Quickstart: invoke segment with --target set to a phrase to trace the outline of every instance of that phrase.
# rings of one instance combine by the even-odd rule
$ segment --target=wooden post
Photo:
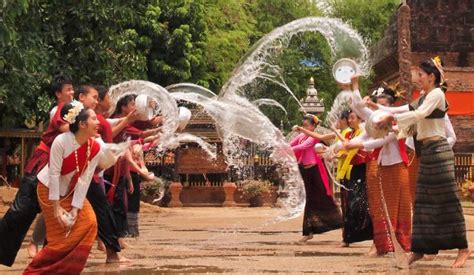
[[[404,1],[398,12],[397,22],[398,36],[398,61],[399,65],[400,85],[400,89],[405,91],[406,100],[408,103],[412,101],[412,90],[411,67],[412,66],[411,59],[411,41],[410,24],[411,12],[410,8],[406,3],[406,1]]]

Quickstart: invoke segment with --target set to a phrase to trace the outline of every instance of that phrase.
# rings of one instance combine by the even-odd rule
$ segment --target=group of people
[[[126,95],[118,100],[113,114],[109,114],[112,103],[107,89],[103,86],[85,85],[73,87],[72,81],[62,76],[54,78],[51,93],[56,97],[57,103],[50,113],[49,125],[41,137],[41,141],[32,154],[25,167],[25,174],[16,197],[11,206],[0,222],[0,263],[9,266],[13,264],[28,230],[36,218],[34,232],[27,251],[33,259],[25,270],[26,274],[60,273],[77,274],[83,270],[92,247],[97,239],[99,248],[106,252],[106,263],[129,261],[118,253],[128,245],[123,239],[128,236],[137,237],[139,233],[138,226],[138,216],[140,204],[140,182],[154,179],[154,175],[147,170],[143,162],[143,151],[152,148],[158,141],[162,119],[159,115],[147,121],[139,121],[135,104],[135,95]]]
[[[463,211],[457,194],[458,190],[454,175],[454,155],[452,150],[456,137],[447,114],[448,106],[445,95],[446,85],[442,64],[439,57],[422,62],[415,70],[414,83],[421,91],[421,96],[411,104],[393,107],[400,95],[385,84],[363,99],[360,94],[357,76],[353,77],[350,84],[339,84],[343,93],[350,94],[349,108],[340,113],[335,134],[321,134],[315,131],[319,122],[317,116],[305,115],[302,126],[297,126],[293,129],[301,133],[290,142],[298,162],[306,193],[306,204],[304,212],[302,242],[306,242],[315,235],[342,227],[342,238],[341,247],[348,247],[351,243],[369,240],[373,240],[373,244],[367,254],[372,257],[382,256],[390,252],[401,251],[407,253],[407,263],[411,264],[427,255],[437,254],[439,250],[458,249],[458,254],[452,266],[461,268],[472,253],[468,248]],[[379,129],[387,125],[393,130],[383,137],[371,137],[364,126],[374,112],[379,109],[386,112],[374,126]],[[333,161],[337,159],[336,181],[340,183],[340,207],[335,201],[324,161]]]
[[[410,253],[406,261],[410,264],[428,255],[437,254],[439,250],[458,249],[458,255],[452,267],[463,267],[471,252],[468,248],[463,211],[456,193],[457,187],[454,178],[454,156],[452,148],[456,138],[447,114],[448,105],[444,92],[444,75],[441,62],[437,58],[422,62],[417,71],[417,84],[423,93],[419,99],[409,105],[393,107],[397,99],[397,93],[385,85],[372,93],[372,97],[362,99],[356,76],[349,85],[341,85],[342,93],[350,94],[350,109],[340,112],[336,134],[320,134],[315,131],[319,123],[317,116],[305,115],[302,126],[294,129],[300,132],[290,143],[298,162],[306,193],[302,243],[310,240],[314,235],[342,228],[341,248],[360,241],[374,240],[368,256],[381,256],[399,249]],[[83,270],[92,247],[97,239],[106,256],[106,263],[128,261],[118,253],[127,246],[125,236],[139,236],[138,217],[140,202],[140,182],[154,177],[146,168],[143,161],[143,151],[153,147],[159,139],[162,119],[159,115],[147,121],[138,121],[134,95],[125,95],[117,101],[113,114],[108,114],[112,103],[107,89],[101,86],[83,85],[74,88],[71,81],[63,76],[53,80],[52,93],[57,98],[57,106],[51,110],[49,125],[25,167],[25,174],[14,202],[0,221],[0,263],[9,266],[13,264],[28,230],[36,218],[35,229],[27,251],[33,258],[24,273],[79,273]],[[393,131],[381,138],[373,138],[364,129],[363,125],[377,108],[387,112],[378,125],[393,125]],[[336,202],[325,161],[331,161],[335,157],[337,161],[336,179],[341,187],[341,205]],[[401,133],[415,133],[402,138]]]

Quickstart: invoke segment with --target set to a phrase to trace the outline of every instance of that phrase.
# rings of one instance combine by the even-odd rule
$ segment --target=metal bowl
[[[190,110],[184,107],[179,107],[178,122],[178,130],[184,130],[188,123],[189,123],[192,114]]]
[[[151,120],[154,116],[154,112],[153,108],[150,107],[150,100],[151,100],[147,95],[141,94],[136,97],[135,102],[136,107],[138,115],[138,119],[142,121],[144,121]]]
[[[351,82],[351,78],[357,74],[357,65],[353,60],[346,58],[342,58],[337,61],[334,65],[332,71],[334,79],[339,83],[344,84],[350,84]]]
[[[388,113],[384,111],[380,110],[377,110],[372,113],[369,118],[366,122],[365,125],[365,129],[368,135],[372,138],[376,139],[385,137],[392,129],[392,124],[388,123],[379,127],[377,123],[381,121],[382,118],[388,115]]]

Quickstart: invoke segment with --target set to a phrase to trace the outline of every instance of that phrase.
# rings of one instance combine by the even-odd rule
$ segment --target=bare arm
[[[122,118],[120,122],[112,126],[112,136],[113,138],[117,136],[126,126],[135,121],[137,117],[137,113],[135,109],[134,111],[130,112],[126,117]]]
[[[331,140],[335,138],[335,134],[321,134],[316,132],[310,131],[299,126],[297,126],[298,131],[316,139],[323,140]]]

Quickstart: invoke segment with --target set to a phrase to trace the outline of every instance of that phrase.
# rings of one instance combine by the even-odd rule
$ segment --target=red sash
[[[368,152],[363,150],[364,149],[359,149],[357,152],[357,153],[352,159],[350,163],[353,165],[357,165],[362,164],[367,162],[368,158],[370,155]],[[346,140],[351,140],[356,137],[354,136],[355,132],[356,131],[352,130],[348,132],[347,132],[345,136]]]
[[[77,159],[78,165],[76,162],[75,152],[73,152],[64,159],[61,171],[61,175],[65,175],[70,173],[76,170],[77,166],[79,166],[79,172],[75,173],[69,185],[69,191],[74,189],[77,182],[79,178],[86,169],[88,165],[88,161],[92,160],[100,151],[100,145],[92,137],[89,141],[80,146],[77,150]],[[88,143],[91,147],[91,152],[88,160],[86,158],[87,157]]]
[[[409,162],[408,155],[406,150],[405,139],[401,139],[399,140],[398,141],[399,145],[399,149],[401,157],[405,166],[408,166]]]

